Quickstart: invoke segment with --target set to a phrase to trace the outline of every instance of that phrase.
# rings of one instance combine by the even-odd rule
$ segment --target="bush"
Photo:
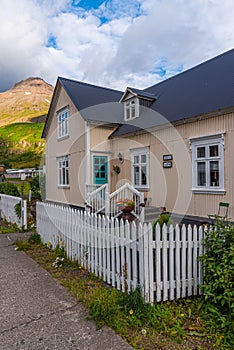
[[[234,226],[230,224],[226,226],[221,223],[219,223],[216,228],[207,231],[204,240],[205,254],[203,254],[201,258],[204,268],[204,280],[203,291],[205,298],[217,306],[225,313],[234,313],[234,238]]]
[[[204,243],[205,253],[200,258],[203,264],[204,270],[204,281],[202,288],[209,312],[212,312],[217,324],[219,324],[220,328],[226,330],[227,337],[229,333],[229,328],[234,326],[233,316],[234,314],[234,238],[234,226],[231,224],[224,224],[220,221],[216,227],[212,228],[206,232]]]
[[[12,183],[6,182],[2,183],[0,183],[0,193],[13,196],[19,197],[20,195],[20,194],[16,185]]]
[[[32,199],[36,199],[41,200],[40,185],[39,180],[39,176],[38,176],[31,178],[29,184],[30,182],[30,186],[32,193]]]
[[[167,213],[163,213],[158,216],[157,220],[152,222],[153,239],[155,239],[156,233],[156,228],[157,224],[159,224],[162,230],[163,225],[166,224],[167,226],[174,225],[174,223],[170,216],[171,215]]]

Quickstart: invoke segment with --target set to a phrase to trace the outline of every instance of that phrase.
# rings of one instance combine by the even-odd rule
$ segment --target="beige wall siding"
[[[131,149],[149,146],[150,155],[149,176],[149,191],[145,191],[145,195],[149,200],[150,204],[157,207],[165,206],[170,211],[181,214],[186,214],[205,217],[210,213],[216,213],[220,201],[230,202],[230,217],[234,220],[233,200],[234,196],[233,184],[234,172],[233,152],[234,148],[234,113],[226,113],[226,114],[182,123],[176,126],[169,125],[165,128],[153,129],[149,132],[144,132],[130,136],[108,139],[115,127],[109,126],[90,126],[90,152],[89,157],[90,183],[93,179],[92,158],[94,154],[107,154],[109,162],[109,181],[111,193],[126,182],[131,182]],[[62,87],[58,95],[57,103],[47,137],[47,154],[46,158],[47,174],[47,199],[59,202],[66,202],[77,205],[84,205],[85,195],[85,184],[87,180],[85,173],[86,169],[85,140],[85,122]],[[192,161],[189,139],[197,137],[205,136],[224,132],[224,170],[225,194],[192,193]],[[70,155],[71,172],[70,183],[70,189],[59,189],[57,185],[57,156]],[[69,127],[69,137],[58,141],[57,128],[57,115],[55,111],[69,105],[70,114]],[[172,168],[163,168],[163,155],[172,154]],[[125,161],[121,164],[118,158],[118,152],[123,153]],[[113,169],[117,164],[120,168],[120,174],[116,174]]]
[[[46,141],[47,145],[46,166],[46,199],[52,201],[83,206],[84,202],[85,157],[85,123],[83,119],[79,114],[63,88],[61,88],[59,92],[56,106],[49,130]],[[68,155],[70,156],[70,188],[59,188],[58,183],[57,157]],[[58,124],[56,111],[57,111],[67,106],[69,104],[69,137],[59,140],[58,137]]]
[[[120,165],[121,169],[121,173],[113,178],[112,188],[115,187],[114,181],[119,182],[126,180],[131,180],[130,153],[129,149],[140,147],[149,146],[150,150],[150,191],[147,195],[150,199],[150,203],[156,207],[165,206],[169,210],[176,213],[207,217],[208,214],[217,212],[219,201],[230,202],[229,216],[234,220],[233,200],[234,196],[233,184],[234,174],[233,152],[234,148],[234,113],[227,114],[182,124],[175,127],[171,126],[139,135],[122,138],[117,138],[112,141],[112,149],[115,156],[117,155],[118,151],[122,151],[127,159],[128,165]],[[192,160],[189,139],[195,137],[206,136],[220,133],[225,133],[224,140],[225,145],[224,158],[225,194],[192,193]],[[163,155],[172,154],[173,158],[172,164],[172,168],[163,168]]]

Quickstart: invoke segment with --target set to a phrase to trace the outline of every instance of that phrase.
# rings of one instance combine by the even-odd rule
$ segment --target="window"
[[[69,186],[69,165],[70,161],[69,160],[69,156],[66,156],[58,158],[58,186]]]
[[[136,118],[138,116],[137,109],[138,111],[138,106],[137,101],[134,97],[134,99],[128,100],[125,103],[124,101],[125,111],[125,120],[130,120]]]
[[[68,108],[67,108],[58,112],[58,138],[62,138],[63,137],[68,136],[68,132],[69,132],[68,128],[69,124],[69,113]]]
[[[206,138],[197,138],[191,140],[192,159],[193,177],[193,190],[196,191],[213,192],[224,191],[224,166],[223,135],[214,135]]]
[[[147,146],[146,148],[142,148],[136,149],[131,150],[132,170],[132,181],[133,185],[137,188],[149,188],[149,150]]]

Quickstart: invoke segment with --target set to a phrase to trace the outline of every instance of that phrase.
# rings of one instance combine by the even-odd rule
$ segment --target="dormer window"
[[[136,109],[136,103],[135,99],[131,99],[131,100],[125,102],[125,120],[130,120],[135,118],[136,116],[137,118]]]
[[[121,104],[122,102],[124,106],[124,121],[128,121],[141,116],[143,114],[144,114],[145,109],[149,108],[156,99],[157,99],[155,95],[152,94],[145,91],[140,90],[131,88],[128,87],[120,100]]]

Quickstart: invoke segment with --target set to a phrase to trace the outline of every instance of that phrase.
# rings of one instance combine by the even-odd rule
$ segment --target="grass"
[[[41,139],[41,135],[44,127],[44,123],[17,123],[9,125],[0,128],[0,142],[1,146],[0,155],[0,163],[4,164],[8,167],[16,168],[35,167],[39,167],[41,160],[41,158],[45,148],[45,141]]]
[[[25,244],[25,241],[17,242],[18,248],[25,251],[73,294],[77,301],[82,303],[86,306],[90,313],[90,317],[95,320],[99,328],[105,324],[111,327],[135,349],[143,349],[147,350],[156,349],[201,349],[233,349],[233,344],[228,344],[222,331],[217,325],[213,314],[209,313],[209,305],[202,297],[190,298],[163,302],[152,305],[146,304],[142,298],[140,288],[129,294],[124,293],[114,288],[112,288],[80,266],[77,262],[73,262],[67,259],[64,247],[57,246],[53,251],[50,244],[42,245],[37,234],[34,234]],[[54,263],[57,261],[61,262],[58,264]]]

